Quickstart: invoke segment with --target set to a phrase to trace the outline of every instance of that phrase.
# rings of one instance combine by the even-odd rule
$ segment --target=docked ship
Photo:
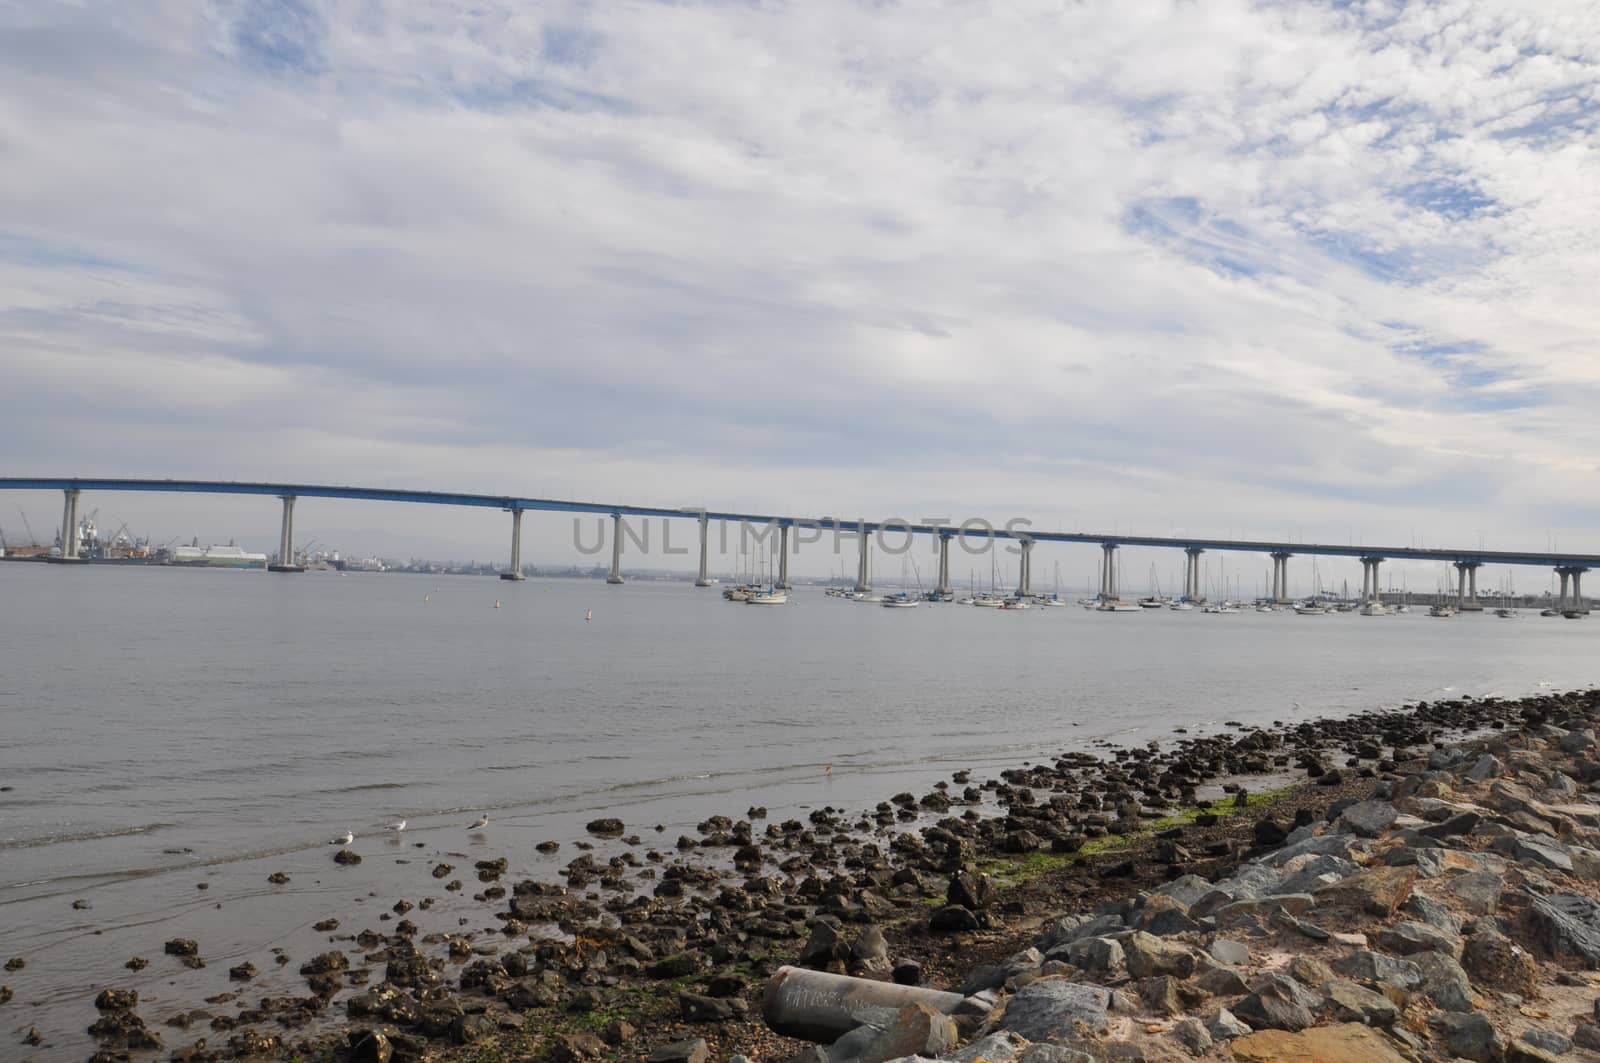
[[[231,541],[225,545],[213,545],[202,549],[196,542],[190,545],[176,547],[170,554],[170,564],[204,567],[237,568],[266,568],[267,556],[263,553],[246,552]]]

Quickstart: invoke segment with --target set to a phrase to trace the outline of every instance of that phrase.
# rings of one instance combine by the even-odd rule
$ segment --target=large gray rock
[[[1210,881],[1200,876],[1192,874],[1186,874],[1155,889],[1152,893],[1169,896],[1177,901],[1187,909],[1213,888]]]
[[[1116,933],[1126,929],[1126,925],[1120,915],[1113,913],[1090,917],[1078,916],[1063,917],[1037,939],[1036,945],[1047,954],[1060,946],[1082,939]]]
[[[1480,1013],[1447,1013],[1437,1016],[1434,1021],[1444,1033],[1447,1046],[1451,1055],[1480,1063],[1486,1063],[1499,1058],[1504,1046],[1488,1018]]]
[[[1420,991],[1444,1011],[1463,1012],[1474,1010],[1470,983],[1465,972],[1458,962],[1448,955],[1437,952],[1420,952],[1409,958],[1422,971],[1423,981]]]
[[[1340,814],[1336,827],[1348,830],[1362,837],[1371,838],[1379,837],[1393,825],[1399,814],[1397,808],[1385,801],[1370,800],[1360,802],[1347,808]]]
[[[1218,962],[1235,965],[1242,965],[1248,963],[1250,956],[1248,947],[1241,942],[1219,937],[1212,942],[1209,948],[1210,955]]]
[[[1422,952],[1440,952],[1457,959],[1461,956],[1463,945],[1461,938],[1456,935],[1422,923],[1414,922],[1403,922],[1382,930],[1378,939],[1380,946],[1400,955],[1411,955]]]
[[[1573,860],[1566,846],[1554,841],[1530,835],[1508,835],[1496,839],[1493,845],[1494,850],[1510,857],[1517,862],[1569,873],[1573,872]]]
[[[1118,976],[1126,972],[1127,964],[1124,950],[1118,941],[1109,937],[1093,937],[1074,941],[1051,951],[1049,959],[1062,959],[1073,966],[1090,973]]]
[[[1480,915],[1493,915],[1498,909],[1505,883],[1503,875],[1492,871],[1478,871],[1457,876],[1448,880],[1448,888],[1461,902],[1468,911]]]
[[[1460,921],[1452,914],[1446,906],[1420,893],[1413,893],[1402,907],[1402,911],[1412,915],[1425,924],[1450,934],[1459,935],[1461,927]]]
[[[914,1003],[892,1011],[892,1020],[876,1028],[873,1036],[852,1055],[862,1063],[880,1063],[908,1056],[938,1057],[951,1050],[960,1041],[954,1019],[922,1003]]]
[[[1024,987],[1009,1000],[998,1029],[1015,1033],[1031,1041],[1061,1040],[1073,1035],[1078,1022],[1094,1033],[1106,1028],[1110,993],[1106,989],[1052,978],[1034,982]]]
[[[967,1045],[958,1051],[946,1057],[952,1063],[976,1063],[981,1059],[993,1063],[1010,1063],[1029,1045],[1026,1040],[1009,1031],[990,1034]]]
[[[1188,948],[1178,944],[1168,942],[1149,934],[1135,931],[1123,941],[1129,974],[1136,979],[1168,974],[1178,978],[1187,978],[1194,972],[1195,958]]]
[[[1240,1001],[1233,1009],[1236,1015],[1255,1029],[1274,1029],[1296,1032],[1311,1026],[1315,1020],[1309,1008],[1293,999],[1293,995],[1275,983],[1269,983]]]
[[[1386,996],[1342,979],[1334,979],[1325,984],[1325,1005],[1330,1015],[1340,1021],[1357,1022],[1372,1026],[1389,1027],[1398,1019],[1398,1008]]]
[[[1529,907],[1529,917],[1533,933],[1533,943],[1553,958],[1579,958],[1591,969],[1600,969],[1600,903],[1580,894],[1559,893],[1541,897],[1534,897]]]
[[[1251,1027],[1240,1020],[1227,1008],[1219,1008],[1218,1012],[1207,1021],[1206,1026],[1207,1031],[1214,1040],[1223,1041],[1246,1035],[1253,1032]]]
[[[1489,754],[1481,755],[1467,773],[1467,778],[1475,782],[1480,782],[1486,779],[1500,775],[1504,770],[1504,764],[1496,757]]]
[[[1389,984],[1405,990],[1414,990],[1423,984],[1424,974],[1421,968],[1411,960],[1399,959],[1368,950],[1362,950],[1336,960],[1332,965],[1335,970],[1351,978],[1368,983]]]

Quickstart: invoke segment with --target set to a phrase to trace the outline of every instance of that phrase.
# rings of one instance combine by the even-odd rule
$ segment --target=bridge
[[[530,497],[306,484],[165,479],[0,477],[0,490],[54,490],[63,492],[62,547],[57,563],[81,562],[75,529],[81,492],[157,492],[270,496],[282,500],[279,548],[271,572],[296,572],[293,538],[295,503],[302,498],[374,501],[499,509],[512,515],[510,562],[501,579],[521,580],[522,513],[529,511],[603,515],[612,518],[610,583],[622,583],[623,520],[630,517],[695,520],[699,530],[698,586],[708,586],[708,526],[711,521],[727,521],[776,528],[779,534],[779,585],[787,588],[791,533],[797,529],[853,535],[859,540],[856,590],[870,590],[870,543],[873,535],[884,532],[938,536],[939,553],[937,594],[951,593],[949,550],[952,539],[1012,540],[1021,550],[1018,596],[1031,596],[1031,552],[1037,542],[1096,544],[1103,549],[1099,597],[1114,600],[1118,597],[1116,551],[1124,545],[1178,549],[1186,553],[1184,599],[1201,601],[1200,557],[1208,551],[1264,554],[1273,561],[1271,597],[1276,602],[1287,602],[1288,560],[1296,555],[1357,558],[1363,565],[1363,602],[1379,600],[1379,565],[1386,559],[1437,561],[1454,566],[1458,575],[1457,601],[1463,610],[1479,609],[1475,574],[1485,563],[1552,568],[1560,577],[1559,609],[1585,612],[1580,577],[1600,562],[1600,555],[1454,548],[1389,547],[1037,530],[1014,521],[1000,527],[978,519],[955,526],[947,522],[819,518],[709,510],[698,507],[671,508]]]

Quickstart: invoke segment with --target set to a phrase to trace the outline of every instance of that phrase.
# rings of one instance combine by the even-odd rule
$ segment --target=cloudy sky
[[[1592,0],[959,2],[649,3],[256,0],[0,3],[0,465],[6,475],[115,475],[301,480],[854,515],[1032,517],[1039,526],[1380,542],[1600,549],[1596,411],[1600,374],[1600,12]],[[504,516],[328,504],[302,507],[301,530],[347,549],[499,557]],[[146,532],[274,542],[272,504],[119,496],[96,502]],[[0,496],[0,527],[59,518],[58,498]],[[567,527],[552,517],[530,525],[529,558],[567,557]]]

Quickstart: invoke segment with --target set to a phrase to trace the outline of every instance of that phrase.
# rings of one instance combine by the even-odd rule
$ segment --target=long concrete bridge
[[[1179,549],[1186,555],[1184,599],[1202,600],[1200,558],[1209,551],[1263,554],[1273,561],[1271,597],[1276,602],[1287,602],[1288,560],[1296,555],[1357,558],[1363,565],[1362,601],[1378,600],[1380,564],[1390,558],[1442,562],[1454,566],[1458,576],[1457,598],[1462,609],[1478,609],[1476,571],[1486,563],[1552,568],[1560,578],[1559,609],[1584,609],[1580,577],[1600,562],[1600,555],[1454,548],[1389,547],[1052,531],[975,520],[956,525],[947,522],[818,518],[708,510],[697,507],[671,508],[528,497],[304,484],[162,479],[0,477],[0,490],[56,490],[64,493],[61,555],[50,560],[66,563],[81,561],[75,532],[81,492],[158,492],[270,496],[282,500],[279,548],[271,572],[304,571],[294,560],[293,540],[295,504],[301,498],[377,501],[500,509],[512,515],[510,562],[501,579],[521,580],[521,515],[527,511],[596,514],[612,518],[610,583],[623,583],[621,563],[625,517],[696,520],[699,534],[698,586],[708,586],[708,524],[715,520],[777,528],[779,549],[778,585],[787,587],[791,532],[796,529],[854,535],[858,541],[857,590],[870,590],[870,537],[881,532],[937,536],[939,549],[937,593],[951,593],[950,548],[952,540],[1008,540],[1016,542],[1021,556],[1018,595],[1031,595],[1031,553],[1038,542],[1093,544],[1103,549],[1099,597],[1118,598],[1116,551],[1125,545]]]

